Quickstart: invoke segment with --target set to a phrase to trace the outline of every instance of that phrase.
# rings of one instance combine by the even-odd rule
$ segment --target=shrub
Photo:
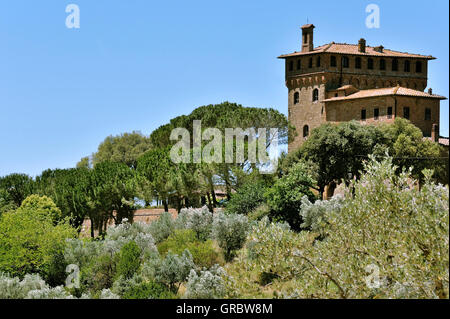
[[[248,214],[248,217],[250,221],[258,221],[262,219],[267,216],[268,217],[270,213],[270,207],[265,203],[263,203],[255,208],[255,209]]]
[[[195,268],[192,256],[188,250],[185,250],[180,256],[169,252],[163,259],[155,258],[144,264],[142,272],[146,278],[165,285],[173,292],[177,292],[180,284],[185,281],[189,274],[191,269]]]
[[[263,181],[258,181],[245,184],[234,193],[231,197],[230,201],[227,203],[226,208],[227,213],[232,214],[242,214],[247,215],[263,203],[264,203],[264,194],[266,190],[265,186]]]
[[[335,195],[332,199],[328,200],[318,200],[312,204],[305,195],[302,199],[302,203],[300,212],[303,222],[301,225],[301,228],[313,231],[318,233],[322,236],[324,236],[324,230],[326,226],[327,222],[327,216],[333,212],[337,212],[341,209],[344,204],[344,200],[341,196]]]
[[[249,226],[248,218],[243,215],[226,215],[222,213],[219,213],[214,216],[213,227],[213,236],[217,241],[219,245],[223,250],[226,261],[231,261],[234,255],[234,252],[242,247],[245,242]]]
[[[55,226],[51,214],[46,214],[44,210],[36,210],[30,207],[21,207],[16,210],[4,214],[0,220],[0,271],[7,272],[13,276],[23,277],[28,273],[40,273],[47,280],[57,284],[61,274],[54,271],[60,272],[64,268],[54,263],[61,263],[65,242],[67,238],[74,238],[77,234],[76,230],[70,226],[67,221],[62,221]]]
[[[208,270],[203,270],[198,273],[192,269],[189,275],[187,284],[186,289],[185,298],[196,299],[212,299],[223,298],[225,294],[225,286],[224,281],[222,277],[226,274],[224,270],[217,265]]]
[[[114,249],[116,251],[121,249],[123,245],[131,241],[133,241],[138,245],[141,250],[142,254],[147,255],[152,253],[156,251],[155,241],[152,235],[152,229],[151,225],[144,224],[146,223],[137,222],[130,224],[127,219],[124,219],[121,224],[108,228],[107,233],[105,237],[105,246],[113,247],[115,243],[116,244],[120,244]]]
[[[206,240],[210,237],[213,217],[206,206],[199,209],[191,208],[187,209],[183,208],[177,218],[176,223],[177,228],[190,229],[194,231],[198,240]]]
[[[0,299],[24,299],[30,291],[34,290],[43,289],[47,287],[46,283],[41,278],[38,274],[33,275],[25,274],[23,281],[16,277],[11,277],[3,273],[0,273]]]
[[[167,212],[164,212],[157,220],[153,221],[150,225],[150,233],[153,237],[156,243],[159,243],[163,241],[169,237],[173,232],[175,228],[175,224],[171,214]]]
[[[304,238],[291,230],[288,224],[270,223],[267,217],[264,218],[253,227],[248,237],[247,250],[249,264],[260,274],[260,280],[269,277],[273,278],[278,277],[284,280],[291,278],[296,275],[300,274],[300,270],[302,266],[294,256],[293,254],[299,244]]]
[[[42,289],[29,291],[25,299],[74,299],[74,297],[67,292],[62,286],[57,286],[59,287],[52,288],[46,287]]]
[[[265,195],[268,204],[271,210],[269,216],[275,221],[281,222],[284,221],[289,223],[294,230],[299,230],[302,222],[301,216],[299,214],[302,202],[302,197],[306,195],[309,199],[313,200],[314,196],[311,190],[314,184],[313,180],[307,172],[309,170],[303,162],[298,162],[292,167],[287,175],[285,175],[276,181],[272,188],[268,189]]]
[[[46,196],[30,195],[23,202],[19,209],[30,210],[37,214],[42,214],[44,219],[47,214],[54,223],[60,220],[62,216],[62,212],[50,198]]]
[[[326,239],[303,247],[297,252],[298,258],[310,264],[311,268],[303,277],[302,289],[303,297],[312,295],[327,298],[448,298],[449,228],[449,192],[448,187],[432,184],[430,172],[425,171],[423,186],[419,189],[408,171],[396,176],[396,168],[389,158],[378,162],[373,159],[365,166],[365,172],[360,180],[351,185],[347,195],[349,200],[340,211],[333,211],[327,216]]]
[[[103,254],[94,258],[85,266],[81,268],[80,279],[81,285],[81,289],[84,293],[87,289],[94,292],[98,292],[102,290],[111,288],[113,283],[116,276],[116,264],[113,256],[109,254]]]
[[[116,276],[122,276],[125,278],[130,278],[139,270],[141,260],[140,259],[141,255],[141,251],[137,244],[133,240],[123,246],[118,257],[116,272]]]
[[[153,282],[147,282],[134,286],[133,286],[127,290],[124,294],[122,298],[125,299],[175,299],[176,295],[167,289],[167,287],[161,284]]]
[[[187,249],[192,254],[194,263],[199,267],[205,267],[209,268],[215,264],[222,264],[221,258],[218,252],[214,249],[213,242],[209,240],[202,242],[198,241],[194,231],[189,229],[184,230],[177,230],[165,241],[158,245],[158,250],[161,255],[166,255],[170,251],[176,254],[180,254]]]

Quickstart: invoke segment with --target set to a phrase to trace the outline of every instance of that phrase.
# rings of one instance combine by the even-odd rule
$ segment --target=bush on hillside
[[[262,181],[256,181],[244,185],[238,189],[236,193],[232,194],[230,201],[227,204],[226,209],[227,213],[232,214],[242,214],[247,215],[255,209],[264,202],[264,194],[266,190],[265,185]]]
[[[205,241],[210,237],[211,233],[212,223],[213,217],[211,211],[210,213],[208,209],[205,205],[204,207],[196,209],[197,208],[182,209],[175,222],[177,228],[186,229],[190,229],[195,232],[197,239]]]
[[[217,241],[219,246],[223,249],[224,255],[226,261],[231,261],[233,258],[236,250],[242,248],[245,242],[249,228],[249,224],[247,216],[242,215],[226,215],[220,212],[214,216],[213,227],[213,236]]]
[[[199,241],[194,231],[189,229],[177,230],[165,241],[159,244],[158,247],[159,253],[164,257],[169,251],[175,254],[180,254],[187,249],[192,255],[195,265],[202,268],[204,267],[209,268],[216,264],[222,264],[223,261],[220,255],[214,248],[212,240],[203,241]]]

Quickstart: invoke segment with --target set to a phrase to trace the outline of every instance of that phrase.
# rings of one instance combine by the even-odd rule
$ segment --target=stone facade
[[[428,95],[423,92],[427,86],[428,61],[435,59],[434,57],[388,50],[381,46],[373,47],[367,46],[365,39],[360,39],[357,45],[332,43],[314,48],[313,41],[313,35],[314,25],[309,24],[302,27],[302,51],[280,56],[285,62],[285,78],[288,91],[288,108],[289,120],[296,128],[298,136],[289,145],[289,151],[298,148],[308,136],[311,130],[326,122],[339,122],[353,120],[360,120],[367,124],[393,121],[395,117],[403,117],[403,107],[409,107],[409,119],[422,130],[425,136],[430,136],[432,124],[439,124],[439,100],[445,98],[431,93]],[[392,88],[396,87],[405,88],[400,95],[389,91],[383,92],[372,91],[375,89]],[[361,119],[361,109],[366,109],[366,120]],[[378,108],[379,115],[375,120],[373,113]],[[388,107],[392,107],[392,116],[388,116]]]

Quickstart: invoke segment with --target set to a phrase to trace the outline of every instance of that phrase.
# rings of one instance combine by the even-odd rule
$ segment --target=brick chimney
[[[384,48],[381,44],[380,46],[374,47],[374,49],[376,52],[383,53],[383,50]]]
[[[433,124],[432,126],[431,139],[435,142],[439,142],[439,128],[438,124]]]
[[[358,51],[362,53],[365,53],[366,51],[366,40],[363,38],[361,38],[358,43]]]
[[[316,27],[312,24],[306,24],[301,27],[302,31],[302,52],[310,52],[314,50],[313,37],[313,29]]]

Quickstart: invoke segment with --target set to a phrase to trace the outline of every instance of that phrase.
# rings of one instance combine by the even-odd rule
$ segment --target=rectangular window
[[[331,67],[336,67],[337,65],[336,56],[331,56],[331,60],[330,63]]]
[[[321,58],[319,55],[317,58],[317,64],[316,62],[318,68],[319,67],[321,66]]]
[[[311,57],[309,60],[308,67],[311,68],[313,67],[313,60]]]
[[[361,120],[364,121],[366,120],[366,111],[367,110],[363,109],[361,111]]]
[[[409,119],[410,117],[410,108],[408,107],[404,107],[403,110],[403,116],[405,119]]]
[[[385,70],[386,68],[386,63],[384,59],[381,59],[380,62],[380,70]]]
[[[301,60],[299,60],[301,59],[297,60],[297,70],[300,70],[301,68]]]
[[[430,108],[426,108],[425,111],[425,120],[431,120],[431,110]]]
[[[374,110],[374,119],[377,120],[379,119],[379,110],[380,109],[376,108]]]
[[[388,107],[387,110],[387,118],[390,119],[392,118],[393,110],[393,108],[392,107]]]
[[[368,69],[372,70],[373,68],[373,60],[374,59],[370,58],[368,60]]]
[[[342,56],[342,66],[345,68],[349,68],[349,58],[344,56],[343,58]]]
[[[418,61],[416,63],[416,71],[417,73],[421,73],[422,71],[422,62]]]
[[[355,60],[355,68],[360,69],[361,69],[361,63],[362,65],[361,60],[361,58],[357,57]]]

